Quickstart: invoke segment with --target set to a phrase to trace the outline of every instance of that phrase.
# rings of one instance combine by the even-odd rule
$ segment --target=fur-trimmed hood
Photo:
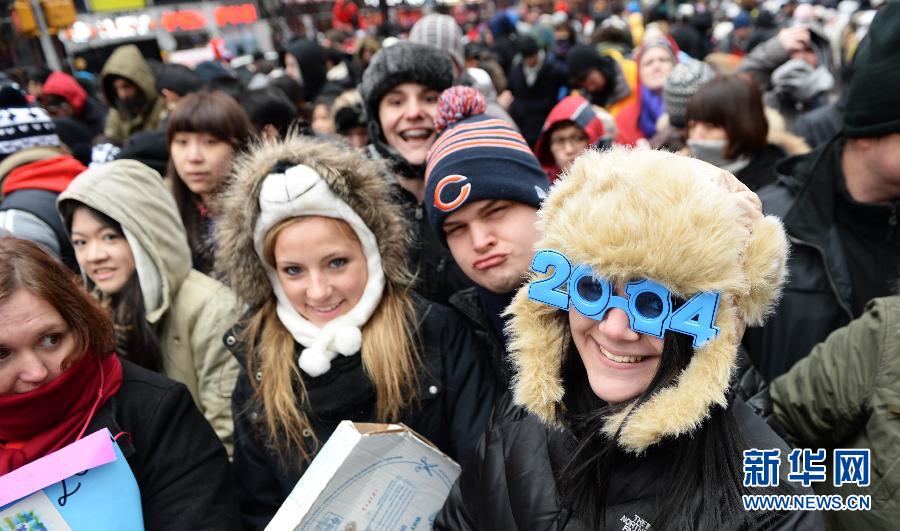
[[[292,134],[283,140],[257,143],[248,152],[236,158],[232,172],[232,179],[217,201],[216,236],[216,261],[217,273],[251,309],[259,308],[274,295],[263,265],[254,248],[253,232],[260,214],[259,195],[263,182],[278,162],[307,165],[319,173],[332,191],[355,211],[375,236],[381,256],[386,283],[399,287],[410,283],[406,259],[406,248],[410,231],[399,207],[390,200],[390,186],[386,177],[387,171],[383,163],[370,160],[357,152],[335,144]]]
[[[604,152],[591,150],[580,156],[554,186],[539,212],[538,228],[543,235],[536,248],[556,250],[566,255],[572,264],[586,264],[607,280],[624,281],[647,278],[664,285],[674,296],[686,299],[699,292],[721,292],[716,322],[720,334],[700,347],[682,373],[670,384],[636,408],[629,408],[607,419],[605,430],[609,436],[620,430],[618,442],[624,450],[639,454],[665,437],[674,437],[692,432],[708,417],[711,407],[726,406],[726,392],[736,363],[739,316],[749,325],[760,325],[778,297],[784,280],[787,243],[780,221],[773,216],[757,219],[748,233],[736,194],[729,193],[720,183],[729,174],[702,161],[667,152],[618,148]],[[519,290],[508,310],[509,353],[516,372],[513,381],[514,400],[549,424],[560,426],[564,384],[560,366],[571,339],[566,312],[528,298],[528,283]]]

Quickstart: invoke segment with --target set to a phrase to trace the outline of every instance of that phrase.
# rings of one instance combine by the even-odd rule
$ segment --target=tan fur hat
[[[601,277],[620,282],[646,278],[664,285],[674,296],[686,299],[699,292],[721,293],[715,324],[721,332],[698,349],[686,368],[670,384],[636,408],[628,408],[607,420],[604,430],[611,435],[621,428],[619,443],[627,452],[640,453],[662,438],[690,433],[708,417],[712,406],[726,406],[726,393],[736,360],[741,318],[749,325],[760,325],[777,299],[784,281],[787,241],[779,219],[758,214],[758,199],[727,172],[698,160],[667,152],[618,148],[605,152],[589,151],[579,157],[553,188],[540,210],[538,226],[543,236],[536,247],[562,252],[574,264],[588,265]],[[571,338],[566,312],[528,298],[528,284],[520,288],[508,310],[509,353],[516,371],[513,383],[514,400],[549,424],[560,426],[559,414],[564,390],[560,366]],[[756,217],[747,217],[747,195],[753,198]],[[735,183],[745,191],[737,194],[725,183]]]

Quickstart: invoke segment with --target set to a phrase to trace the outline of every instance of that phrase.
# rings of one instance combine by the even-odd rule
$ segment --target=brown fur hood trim
[[[574,264],[587,264],[602,277],[619,282],[647,277],[665,286],[677,297],[687,298],[701,291],[721,292],[716,324],[721,333],[700,347],[682,373],[668,386],[640,405],[608,418],[604,430],[611,436],[621,428],[619,443],[624,450],[639,454],[665,437],[674,437],[694,431],[708,416],[712,406],[726,406],[726,392],[736,359],[738,318],[742,316],[749,325],[760,325],[778,297],[784,280],[787,242],[780,220],[772,216],[759,219],[752,225],[750,236],[740,223],[741,213],[734,196],[716,183],[725,172],[705,162],[666,152],[617,148],[605,152],[589,151],[578,158],[566,174],[553,186],[539,213],[538,225],[543,235],[537,248],[559,250]],[[510,355],[516,371],[513,383],[514,400],[549,424],[561,426],[559,415],[564,389],[560,365],[571,340],[566,312],[529,299],[527,284],[520,289],[507,311],[512,316],[507,327]]]
[[[382,163],[369,160],[362,154],[345,146],[292,134],[283,140],[258,142],[246,153],[236,159],[229,184],[217,200],[216,237],[217,245],[216,256],[217,276],[223,279],[251,309],[258,308],[274,295],[262,263],[254,248],[253,231],[260,213],[258,198],[263,181],[280,160],[293,165],[304,164],[318,172],[332,190],[356,212],[376,237],[387,283],[399,288],[409,284],[409,275],[406,263],[406,248],[409,236],[407,224],[399,208],[392,200],[386,169]]]

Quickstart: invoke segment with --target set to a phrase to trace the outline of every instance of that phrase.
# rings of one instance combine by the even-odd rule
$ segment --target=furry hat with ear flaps
[[[556,250],[567,256],[571,263],[588,265],[599,275],[614,282],[648,278],[665,286],[673,296],[686,299],[699,292],[721,293],[715,324],[720,333],[697,349],[687,367],[671,383],[637,407],[630,407],[606,419],[604,430],[610,437],[619,431],[618,444],[626,451],[639,454],[662,439],[692,433],[708,416],[712,407],[727,406],[726,392],[736,362],[740,317],[749,325],[760,325],[778,297],[784,280],[787,242],[779,219],[759,216],[748,230],[738,198],[720,184],[729,174],[705,162],[666,152],[620,148],[605,152],[587,151],[552,188],[540,211],[538,226],[543,236],[536,248]],[[519,290],[506,312],[512,316],[507,326],[510,356],[516,369],[513,384],[514,400],[549,424],[561,426],[561,401],[565,391],[560,368],[571,337],[566,312],[528,298],[528,283]]]
[[[229,185],[217,200],[216,239],[217,243],[216,256],[217,276],[224,279],[242,301],[252,309],[257,309],[275,296],[265,269],[254,247],[254,229],[260,216],[260,193],[264,181],[280,162],[291,166],[306,165],[319,174],[333,193],[349,206],[358,215],[375,237],[380,255],[386,284],[398,288],[409,285],[410,277],[406,263],[406,248],[409,236],[407,224],[398,207],[391,200],[386,167],[380,162],[370,160],[353,150],[345,149],[338,145],[291,133],[285,140],[259,142],[235,160]]]

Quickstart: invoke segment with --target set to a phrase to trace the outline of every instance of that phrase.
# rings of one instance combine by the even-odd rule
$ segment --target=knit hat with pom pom
[[[443,131],[429,151],[426,162],[425,206],[428,220],[440,241],[446,246],[446,240],[442,228],[445,218],[454,211],[469,203],[482,200],[511,200],[538,208],[549,187],[547,175],[524,139],[508,122],[492,118],[484,114],[486,106],[484,98],[475,88],[459,86],[444,90],[439,102],[436,124],[438,131]]]

